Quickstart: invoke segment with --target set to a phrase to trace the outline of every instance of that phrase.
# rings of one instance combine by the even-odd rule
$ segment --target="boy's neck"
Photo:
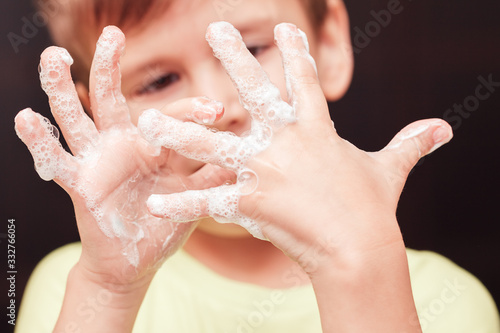
[[[282,289],[296,287],[299,280],[302,286],[310,283],[309,279],[299,266],[282,252],[269,242],[260,240],[253,237],[237,237],[231,238],[214,235],[197,229],[193,233],[184,246],[184,250],[214,272],[225,277],[238,281],[259,285],[264,287]],[[289,276],[295,276],[294,283],[290,282]]]

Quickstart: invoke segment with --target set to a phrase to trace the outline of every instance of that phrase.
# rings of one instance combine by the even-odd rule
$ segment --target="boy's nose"
[[[192,86],[191,96],[205,96],[223,103],[225,109],[224,116],[213,126],[219,130],[224,131],[230,131],[239,135],[249,130],[251,125],[251,118],[249,114],[239,103],[239,97],[237,92],[229,77],[224,70],[218,61],[214,61],[209,64],[204,64],[204,68],[198,68],[197,74]]]

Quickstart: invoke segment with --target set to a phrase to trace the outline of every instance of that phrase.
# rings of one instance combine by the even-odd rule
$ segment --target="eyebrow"
[[[236,22],[234,23],[234,27],[239,30],[242,35],[246,33],[248,33],[248,31],[253,30],[257,27],[262,27],[271,26],[271,24],[273,29],[274,28],[273,19],[268,15],[263,16],[256,19],[241,21],[243,22]]]
[[[165,61],[164,55],[159,55],[149,58],[145,58],[141,59],[140,63],[128,71],[122,71],[122,84],[130,79],[141,75],[141,73],[146,72],[153,70],[157,66],[161,66]],[[274,25],[272,15],[266,13],[255,19],[248,20],[235,21],[233,25],[239,30],[241,35],[243,36],[251,31],[256,29],[256,27],[262,28],[263,27],[272,27],[274,30]]]

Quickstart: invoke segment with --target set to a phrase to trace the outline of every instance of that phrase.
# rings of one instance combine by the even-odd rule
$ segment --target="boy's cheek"
[[[162,110],[163,106],[166,103],[148,103],[140,102],[136,101],[131,98],[127,98],[127,104],[128,104],[131,121],[134,125],[135,126],[137,126],[139,117],[145,110],[149,109],[153,109]]]

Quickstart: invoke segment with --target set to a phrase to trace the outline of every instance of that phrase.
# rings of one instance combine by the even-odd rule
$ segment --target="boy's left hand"
[[[139,121],[139,127],[149,141],[172,148],[181,146],[186,157],[194,157],[191,152],[206,151],[208,155],[202,160],[237,171],[238,183],[200,191],[189,191],[175,194],[151,196],[148,202],[150,211],[155,215],[179,221],[187,221],[209,216],[223,222],[238,222],[253,234],[269,240],[309,271],[313,262],[342,253],[350,255],[371,253],[392,244],[403,241],[395,216],[397,203],[409,172],[421,157],[433,151],[450,140],[452,136],[451,127],[440,119],[420,120],[406,127],[381,151],[373,153],[362,151],[338,136],[330,119],[329,112],[305,38],[295,26],[287,24],[278,25],[275,31],[276,42],[282,55],[290,103],[282,102],[278,89],[272,85],[260,65],[249,53],[236,30],[227,23],[216,23],[209,28],[207,38],[217,56],[234,82],[243,105],[251,114],[253,121],[251,133],[242,138],[223,133],[212,133],[207,129],[193,125],[192,134],[187,140],[176,140],[181,134],[176,120],[157,113],[145,113]]]

